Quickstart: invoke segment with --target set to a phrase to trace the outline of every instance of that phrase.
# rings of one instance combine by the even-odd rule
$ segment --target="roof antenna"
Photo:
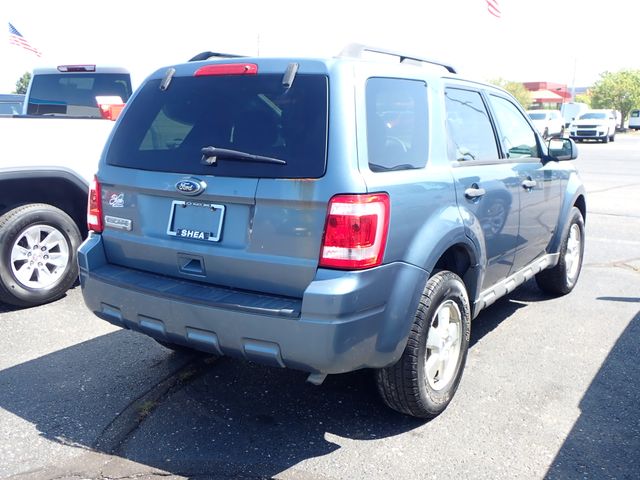
[[[282,81],[282,85],[287,89],[291,88],[292,85],[299,67],[299,63],[289,63],[283,77]]]

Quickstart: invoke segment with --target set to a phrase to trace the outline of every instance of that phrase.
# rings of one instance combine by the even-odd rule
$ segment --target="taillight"
[[[101,116],[104,119],[115,121],[117,119],[125,105],[121,97],[119,96],[96,96],[96,102],[98,106]]]
[[[115,121],[119,116],[121,112],[125,105],[123,103],[119,104],[99,104],[100,113],[103,119]]]
[[[228,75],[256,75],[258,71],[258,67],[257,64],[249,63],[234,63],[230,64],[212,64],[201,67],[195,72],[194,76],[205,76]]]
[[[352,195],[339,195],[332,198],[329,204],[319,264],[322,267],[345,269],[361,269],[379,266],[382,262],[388,231],[390,204],[388,195],[384,193],[376,194]]]
[[[101,188],[96,176],[94,178],[90,185],[87,208],[87,226],[89,230],[99,233],[103,231],[102,209],[101,194]]]

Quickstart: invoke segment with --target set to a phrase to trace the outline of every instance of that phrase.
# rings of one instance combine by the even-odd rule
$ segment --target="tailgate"
[[[219,69],[205,70],[205,76],[188,72],[172,77],[168,87],[158,79],[152,79],[137,92],[119,121],[98,174],[101,183],[105,229],[103,234],[108,260],[115,264],[165,275],[191,279],[213,285],[300,298],[315,275],[323,232],[327,201],[315,187],[325,174],[327,142],[328,77],[323,74],[305,74],[302,65],[292,86],[283,84],[284,64],[281,71],[245,75],[216,75]],[[252,63],[250,72],[267,70]],[[200,72],[204,67],[188,66]]]
[[[268,181],[261,189],[261,198],[256,202],[259,179],[203,177],[207,187],[204,193],[195,197],[189,197],[177,192],[175,185],[186,180],[183,175],[157,174],[145,175],[144,185],[161,184],[168,188],[157,190],[102,180],[102,193],[105,228],[102,235],[108,261],[113,264],[173,277],[195,280],[213,285],[299,298],[315,275],[327,203],[301,200],[297,194],[286,197],[278,186]]]

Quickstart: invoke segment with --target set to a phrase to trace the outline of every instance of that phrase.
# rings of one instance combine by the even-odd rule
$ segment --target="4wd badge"
[[[204,181],[194,178],[181,179],[181,180],[177,182],[175,186],[176,190],[183,194],[187,195],[192,196],[198,195],[204,191],[206,187],[206,183]]]

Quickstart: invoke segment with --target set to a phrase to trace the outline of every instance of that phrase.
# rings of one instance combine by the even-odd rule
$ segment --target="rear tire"
[[[78,279],[77,250],[82,240],[79,229],[72,219],[62,210],[47,204],[29,204],[14,208],[0,217],[0,301],[16,306],[27,307],[46,303],[61,298]]]
[[[426,284],[418,307],[405,349],[400,359],[393,365],[376,371],[376,379],[379,392],[386,405],[399,412],[419,418],[432,418],[442,413],[451,401],[459,385],[466,360],[469,342],[471,317],[469,300],[464,283],[456,274],[448,271],[441,271],[432,276]]]
[[[575,286],[580,275],[584,251],[584,222],[582,214],[578,208],[573,207],[570,214],[570,223],[562,243],[560,251],[560,257],[557,265],[550,269],[544,270],[535,276],[537,285],[545,292],[557,296],[565,295],[572,291]]]

